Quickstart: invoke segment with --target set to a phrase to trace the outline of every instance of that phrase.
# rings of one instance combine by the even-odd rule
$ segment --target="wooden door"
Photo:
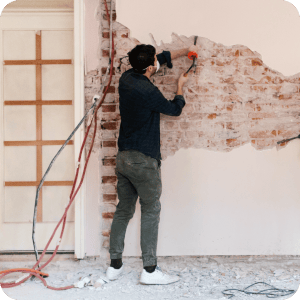
[[[74,112],[73,101],[74,95],[73,44],[73,30],[41,30],[35,28],[31,30],[2,30],[3,60],[2,88],[3,94],[2,108],[3,114],[3,129],[1,134],[3,138],[3,179],[4,191],[0,200],[1,213],[0,222],[0,251],[16,251],[33,250],[31,234],[36,189],[51,160],[72,131],[74,127]],[[37,212],[36,241],[38,250],[43,250],[57,223],[60,219],[68,202],[75,171],[74,144],[71,140],[54,164],[46,179],[40,193]],[[60,250],[74,250],[74,205],[72,205],[68,214],[66,227]],[[60,232],[60,228],[49,248],[54,250]]]

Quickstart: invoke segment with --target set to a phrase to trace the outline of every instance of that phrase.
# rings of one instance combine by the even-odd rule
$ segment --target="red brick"
[[[108,91],[107,89],[107,93],[115,93],[115,89],[116,90],[114,86],[109,86]],[[104,89],[105,92],[106,88],[106,86]]]
[[[278,135],[283,138],[285,139],[286,138],[291,138],[299,135],[299,129],[294,129],[296,130],[278,130]]]
[[[268,118],[275,118],[276,116],[276,114],[274,113],[249,113],[248,117],[252,119],[252,120],[256,120]]]
[[[102,182],[103,184],[110,183],[116,183],[117,181],[117,177],[115,176],[102,176]]]
[[[102,217],[106,219],[112,219],[114,217],[114,213],[110,212],[104,212],[106,213],[102,213]]]
[[[117,146],[117,142],[115,141],[103,141],[103,147],[111,147],[115,148]]]
[[[280,77],[276,76],[276,77],[272,79],[272,83],[275,84],[282,84],[284,80],[283,81]]]
[[[246,48],[245,49],[241,49],[240,52],[240,56],[254,56],[254,54],[250,49]]]
[[[107,159],[103,159],[103,166],[116,166],[116,160],[115,159],[111,159],[105,158]]]
[[[223,83],[231,84],[235,82],[235,79],[232,75],[231,77],[226,78],[222,78],[221,77],[220,82]]]
[[[236,129],[236,123],[235,123],[230,122],[226,123],[226,129],[232,130]]]
[[[258,149],[263,149],[267,147],[274,146],[278,143],[274,140],[257,140],[256,143],[257,146],[255,147]]]
[[[287,142],[280,143],[280,144],[278,145],[282,147],[286,145],[291,141],[285,141]]]
[[[221,122],[217,122],[214,124],[214,128],[217,129],[218,126],[219,128],[220,129],[224,129],[225,127],[225,123]]]
[[[268,84],[272,83],[272,78],[269,76],[264,76],[259,82],[259,84]]]
[[[190,128],[191,124],[187,122],[180,122],[180,128],[184,130],[186,130]]]
[[[201,67],[197,66],[196,69],[195,75],[200,75],[202,70],[203,70],[203,67]]]
[[[230,57],[234,56],[236,57],[238,53],[236,52],[240,50],[236,50],[232,48],[228,48],[230,49],[225,49],[225,55],[226,57],[230,56],[228,57],[232,56]]]
[[[229,84],[225,86],[224,85],[223,90],[224,92],[230,94],[235,93],[237,90],[236,86],[233,84]]]
[[[101,126],[102,129],[111,130],[117,130],[117,122],[105,122],[107,123],[103,123]]]
[[[90,76],[97,76],[98,74],[98,70],[92,70],[88,72],[87,75]]]
[[[165,122],[164,123],[164,129],[167,130],[171,130],[178,129],[178,123],[176,122],[171,121],[167,121]]]
[[[256,59],[252,59],[252,66],[262,66],[263,64],[262,60],[261,60],[257,58]]]
[[[106,73],[107,68],[106,67],[102,67],[101,69],[102,75],[105,75]],[[112,71],[112,75],[115,75],[115,67],[113,67]],[[109,71],[110,73],[110,70]]]
[[[103,13],[103,18],[104,20],[108,20],[109,19],[110,21],[110,16],[109,14],[109,18],[106,13],[104,15]],[[116,21],[116,12],[113,12],[112,15],[112,20],[115,21]],[[109,13],[110,15],[110,12]]]
[[[119,113],[103,113],[101,116],[101,122],[115,122],[120,120],[121,118]]]
[[[282,94],[281,95],[280,94],[278,98],[280,99],[278,100],[287,100],[292,99],[292,94]]]
[[[108,38],[109,40],[110,36],[110,32],[103,32],[102,35],[103,38]],[[113,32],[113,36],[115,39],[116,35],[116,33],[114,30]]]
[[[103,201],[107,202],[114,201],[117,199],[117,195],[115,194],[103,194]]]
[[[236,95],[230,95],[228,96],[221,96],[221,98],[220,99],[225,102],[242,102],[242,100],[240,96]]]
[[[110,245],[110,241],[109,238],[108,238],[104,240],[102,245],[103,247],[104,248],[108,249]]]
[[[105,57],[109,57],[109,50],[104,50],[103,48],[102,52],[102,56]],[[114,50],[114,55],[116,55],[116,50]]]
[[[212,119],[216,118],[217,115],[215,113],[213,114],[208,115],[207,119],[208,117],[208,119]]]
[[[273,138],[274,136],[274,129],[273,131],[269,131],[265,130],[266,131],[250,131],[249,134],[250,138]],[[276,132],[275,130],[275,134],[276,136]]]
[[[237,144],[237,139],[226,139],[226,144],[229,146],[236,146]]]
[[[106,230],[108,231],[102,231],[102,235],[106,237],[109,237],[110,236],[111,230]]]
[[[102,108],[102,112],[115,112],[116,110],[116,105],[103,105]]]

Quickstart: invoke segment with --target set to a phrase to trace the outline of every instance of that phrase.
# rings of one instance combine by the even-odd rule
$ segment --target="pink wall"
[[[97,68],[99,64],[98,47],[99,49],[99,22],[96,18],[96,14],[99,4],[99,0],[85,0],[85,46],[86,44],[85,51],[85,57],[86,73]]]

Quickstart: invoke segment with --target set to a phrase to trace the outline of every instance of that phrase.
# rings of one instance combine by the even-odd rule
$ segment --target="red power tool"
[[[188,74],[188,73],[191,69],[192,68],[195,66],[196,68],[196,66],[195,62],[198,57],[198,54],[196,52],[192,51],[188,53],[188,58],[194,61],[193,62],[193,63],[186,73],[184,74],[185,78]],[[196,45],[197,40],[197,36],[195,36],[194,41],[194,45]],[[194,72],[195,74],[195,69]]]

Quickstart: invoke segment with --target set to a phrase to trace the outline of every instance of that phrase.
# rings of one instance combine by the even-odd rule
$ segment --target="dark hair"
[[[141,74],[143,74],[147,71],[143,69],[151,65],[153,65],[154,67],[156,49],[152,45],[148,45],[142,44],[138,45],[134,48],[128,53],[129,57],[129,61],[131,65],[135,71]]]

